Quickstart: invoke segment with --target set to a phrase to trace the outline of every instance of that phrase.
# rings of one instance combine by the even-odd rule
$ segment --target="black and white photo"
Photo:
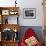
[[[23,10],[24,18],[29,18],[33,19],[36,18],[36,9],[34,8],[24,8]]]

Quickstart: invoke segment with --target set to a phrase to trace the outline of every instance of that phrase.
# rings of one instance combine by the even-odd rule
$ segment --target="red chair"
[[[22,39],[21,46],[27,46],[25,42],[25,40],[33,36],[37,39],[36,37],[37,37],[36,33],[30,28],[28,29],[27,30],[25,33],[23,38]],[[40,42],[37,40],[38,41],[36,45],[34,46],[41,46]]]

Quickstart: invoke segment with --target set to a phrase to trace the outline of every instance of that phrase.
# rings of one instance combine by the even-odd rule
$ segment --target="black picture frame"
[[[23,11],[23,17],[26,19],[35,19],[36,17],[36,8],[24,8]]]

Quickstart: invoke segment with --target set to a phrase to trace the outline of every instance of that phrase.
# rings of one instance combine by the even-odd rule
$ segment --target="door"
[[[45,46],[46,46],[46,0],[43,0],[43,4],[44,12],[44,38]]]

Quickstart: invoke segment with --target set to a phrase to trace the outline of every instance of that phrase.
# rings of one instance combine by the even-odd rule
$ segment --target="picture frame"
[[[24,8],[23,11],[23,17],[26,19],[35,19],[36,17],[36,8]]]
[[[16,16],[12,16],[8,17],[8,24],[18,24],[18,17]]]
[[[9,13],[11,15],[17,15],[19,13],[15,10],[10,10]]]
[[[2,10],[2,15],[9,15],[9,10]]]

